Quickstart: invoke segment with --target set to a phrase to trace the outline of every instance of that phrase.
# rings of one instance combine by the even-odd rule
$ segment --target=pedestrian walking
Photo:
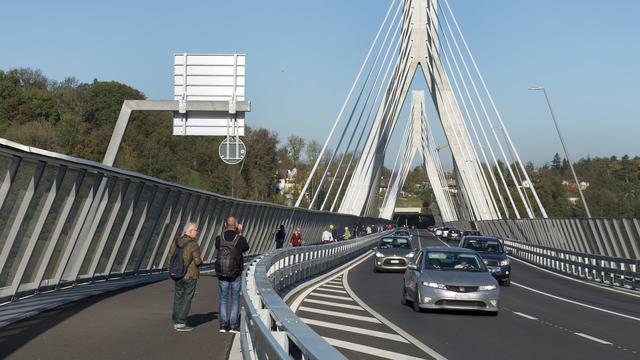
[[[278,231],[276,232],[275,239],[276,245],[276,249],[282,248],[284,243],[285,237],[285,229],[284,225],[281,224]]]
[[[343,235],[343,239],[345,240],[349,240],[351,238],[351,234],[349,228],[347,227],[345,227],[345,231]]]
[[[303,243],[301,236],[300,228],[299,227],[295,229],[290,240],[292,248],[293,247],[298,247],[302,245]]]
[[[322,243],[325,244],[329,243],[334,242],[334,239],[331,232],[330,231],[325,229],[322,234],[321,237]]]
[[[217,252],[215,265],[215,269],[218,277],[219,293],[219,314],[220,332],[226,332],[239,333],[240,324],[239,299],[243,266],[243,253],[250,249],[247,241],[242,234],[242,224],[238,224],[235,216],[229,216],[225,222],[225,230],[221,235],[216,237],[215,244],[215,248]]]
[[[202,263],[201,253],[198,243],[195,241],[199,232],[197,224],[193,223],[187,223],[183,229],[183,235],[175,240],[168,255],[169,267],[170,276],[174,279],[174,300],[172,317],[175,331],[192,331],[192,327],[187,326],[186,320],[190,310],[192,300],[195,293],[196,285],[199,275],[199,267]]]

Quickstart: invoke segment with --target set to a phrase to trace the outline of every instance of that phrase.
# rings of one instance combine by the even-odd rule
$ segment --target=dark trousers
[[[284,240],[276,240],[276,248],[278,249],[283,247]]]
[[[191,304],[196,288],[197,279],[190,280],[183,278],[175,282],[173,313],[172,317],[174,324],[186,324],[186,320],[190,310]]]

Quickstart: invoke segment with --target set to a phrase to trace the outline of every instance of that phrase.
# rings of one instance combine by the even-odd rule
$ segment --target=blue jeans
[[[218,277],[219,291],[219,320],[221,329],[239,329],[240,325],[239,298],[241,287],[241,282],[242,276],[238,276],[234,278]],[[231,296],[231,312],[229,317],[228,313],[228,303],[229,295]],[[231,293],[229,294],[229,289],[231,290]]]

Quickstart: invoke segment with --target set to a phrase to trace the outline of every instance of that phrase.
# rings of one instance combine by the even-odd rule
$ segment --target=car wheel
[[[491,312],[486,312],[485,315],[494,317],[498,316],[499,312],[497,311],[493,311]]]
[[[510,286],[510,277],[506,279],[501,281],[501,285],[506,287]]]
[[[412,308],[414,312],[421,312],[421,308],[419,306],[418,294],[415,295],[417,296],[413,299],[412,304]]]

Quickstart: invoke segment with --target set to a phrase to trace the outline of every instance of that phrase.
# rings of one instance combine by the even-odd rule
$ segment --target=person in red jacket
[[[292,235],[291,239],[290,240],[292,247],[297,247],[301,246],[303,242],[301,238],[301,235],[300,228],[296,228]]]

